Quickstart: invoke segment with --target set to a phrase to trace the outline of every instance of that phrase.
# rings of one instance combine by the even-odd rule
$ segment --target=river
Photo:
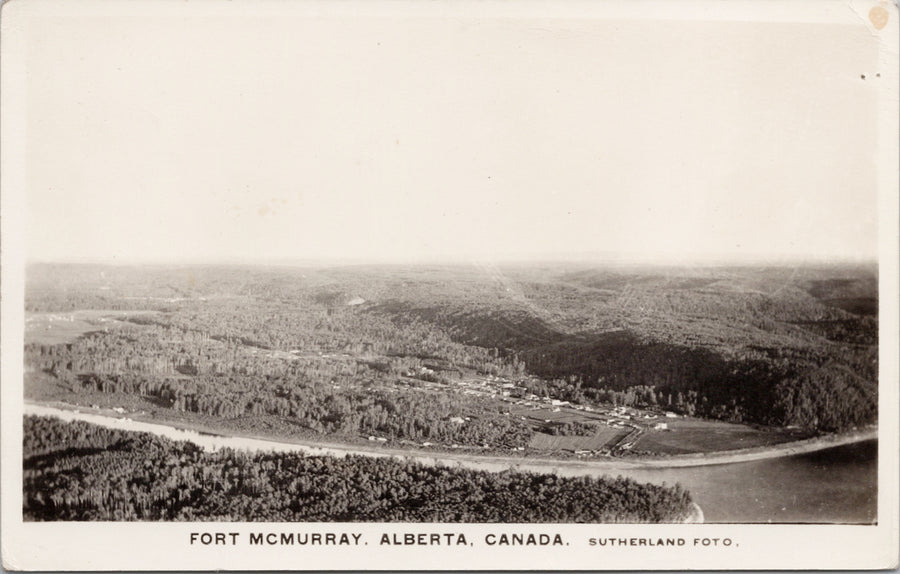
[[[679,483],[690,491],[695,502],[703,509],[705,521],[709,523],[872,523],[876,520],[877,502],[877,440],[868,440],[809,453],[754,461],[708,466],[683,467],[667,469],[627,470],[624,474],[639,481],[658,483]]]
[[[700,466],[644,468],[612,468],[608,465],[545,461],[524,459],[515,466],[521,469],[555,473],[565,476],[612,474],[626,476],[641,482],[680,484],[689,491],[702,510],[707,523],[871,523],[876,520],[877,498],[877,440],[867,440],[808,453],[750,461]],[[206,449],[215,450],[225,447],[242,450],[296,452],[317,455],[343,456],[349,453],[411,459],[427,464],[440,464],[494,471],[506,470],[511,464],[494,462],[487,458],[434,455],[397,454],[355,449],[351,446],[330,448],[243,437],[215,435],[179,429],[166,425],[26,403],[25,414],[53,416],[66,420],[82,420],[110,428],[151,433],[175,440],[188,440]]]

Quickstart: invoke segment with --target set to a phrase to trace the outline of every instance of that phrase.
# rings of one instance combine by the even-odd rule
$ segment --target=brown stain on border
[[[876,30],[881,30],[886,26],[889,19],[889,14],[887,10],[880,6],[876,6],[871,8],[868,15],[870,21]]]

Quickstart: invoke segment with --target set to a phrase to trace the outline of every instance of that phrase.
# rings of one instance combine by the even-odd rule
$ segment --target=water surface
[[[705,522],[776,523],[875,523],[877,511],[877,439],[804,454],[754,461],[708,466],[665,469],[631,470],[622,473],[639,481],[673,484],[677,482],[690,491],[694,500],[703,509]]]

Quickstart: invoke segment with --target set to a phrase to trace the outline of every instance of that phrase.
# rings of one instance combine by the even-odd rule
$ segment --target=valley
[[[630,267],[526,266],[171,267],[45,266],[29,268],[26,300],[25,399],[35,405],[53,405],[226,435],[428,456],[520,461],[515,465],[558,461],[614,467],[645,462],[676,467],[735,453],[731,460],[751,460],[799,452],[794,445],[820,445],[873,436],[877,422],[877,285],[875,269],[859,266],[659,268]]]

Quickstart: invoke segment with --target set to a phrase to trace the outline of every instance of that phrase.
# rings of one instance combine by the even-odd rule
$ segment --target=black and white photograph
[[[608,569],[897,567],[897,203],[897,8],[895,2],[641,2],[216,0],[10,0],[2,6],[2,216],[3,564],[6,569],[448,569]]]

